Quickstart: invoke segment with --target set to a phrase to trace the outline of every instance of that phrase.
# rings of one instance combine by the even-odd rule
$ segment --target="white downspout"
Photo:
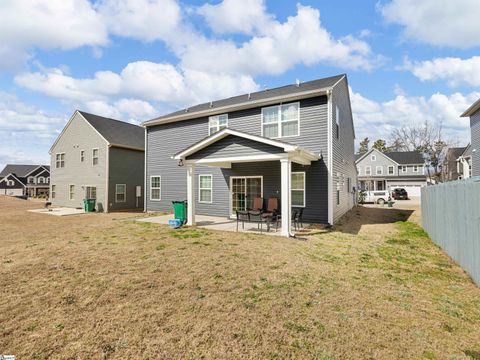
[[[328,170],[327,180],[328,196],[327,194],[328,208],[328,223],[333,226],[333,152],[333,123],[333,117],[332,113],[333,109],[332,102],[332,91],[331,89],[327,91],[328,105],[328,127],[327,125],[328,131],[327,142],[328,146],[327,163],[327,172]]]

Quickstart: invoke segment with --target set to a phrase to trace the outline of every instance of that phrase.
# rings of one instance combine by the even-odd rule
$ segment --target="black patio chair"
[[[249,222],[249,213],[248,211],[244,211],[236,210],[236,220],[237,218],[236,226],[236,230],[238,233],[238,226],[239,222],[242,222],[242,229],[244,229],[244,224],[245,222]]]
[[[264,217],[262,212],[260,211],[250,211],[248,212],[249,216],[249,221],[253,223],[257,223],[257,228],[261,230],[259,231],[262,232],[263,230],[263,224],[265,223],[267,226],[267,233],[270,229],[270,218],[268,217]]]

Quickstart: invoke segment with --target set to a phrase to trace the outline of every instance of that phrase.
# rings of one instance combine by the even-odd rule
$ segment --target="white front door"
[[[250,176],[240,177],[234,176],[236,177],[230,177],[230,182],[231,204],[230,208],[231,215],[235,217],[237,210],[244,211],[253,207],[253,203],[255,198],[259,197],[263,197],[263,176]]]

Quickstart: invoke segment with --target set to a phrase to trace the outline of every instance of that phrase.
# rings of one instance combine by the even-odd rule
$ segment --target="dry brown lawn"
[[[233,359],[469,359],[480,359],[480,289],[428,239],[420,228],[407,220],[411,212],[398,209],[358,208],[352,211],[333,232],[315,231],[303,240],[286,239],[278,237],[218,232],[195,229],[173,231],[164,226],[134,222],[138,214],[92,214],[59,218],[25,211],[42,205],[0,196],[0,354],[14,354],[20,359]]]

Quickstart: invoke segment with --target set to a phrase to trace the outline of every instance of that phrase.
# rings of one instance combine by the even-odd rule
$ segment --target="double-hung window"
[[[51,199],[55,199],[56,191],[56,185],[51,185]]]
[[[388,173],[389,175],[393,175],[394,173],[394,166],[390,165],[388,167]]]
[[[85,194],[87,199],[96,199],[96,187],[92,186],[87,186],[85,189]]]
[[[401,168],[403,173],[407,172],[407,166],[402,166]]]
[[[376,166],[376,175],[382,175],[383,173],[383,167],[381,166]]]
[[[93,149],[92,150],[92,163],[93,165],[97,165],[99,160],[99,149],[97,148]]]
[[[292,172],[291,177],[291,200],[292,206],[297,207],[305,207],[305,172]]]
[[[121,203],[126,201],[126,184],[116,184],[115,189],[115,199],[116,203]]]
[[[69,185],[69,200],[74,200],[75,186],[76,185]]]
[[[339,139],[340,135],[340,111],[338,106],[336,106],[336,124],[336,138]]]
[[[275,138],[294,136],[299,136],[299,104],[297,101],[296,103],[292,103],[262,108],[262,134],[264,137]]]
[[[366,166],[365,169],[365,175],[371,175],[371,166]]]
[[[151,176],[150,181],[150,200],[159,201],[161,200],[161,176]]]
[[[413,172],[417,173],[418,171],[418,165],[414,165],[413,168]]]
[[[212,134],[221,130],[228,127],[228,114],[221,114],[223,115],[218,115],[209,117],[209,135],[213,135]]]
[[[199,175],[199,202],[202,203],[212,203],[213,184],[212,183],[212,175]]]
[[[80,161],[83,162],[84,162],[85,158],[85,152],[86,151],[82,150],[80,152]]]
[[[58,168],[64,168],[65,166],[65,153],[57,153],[56,156],[56,163],[55,167]]]

